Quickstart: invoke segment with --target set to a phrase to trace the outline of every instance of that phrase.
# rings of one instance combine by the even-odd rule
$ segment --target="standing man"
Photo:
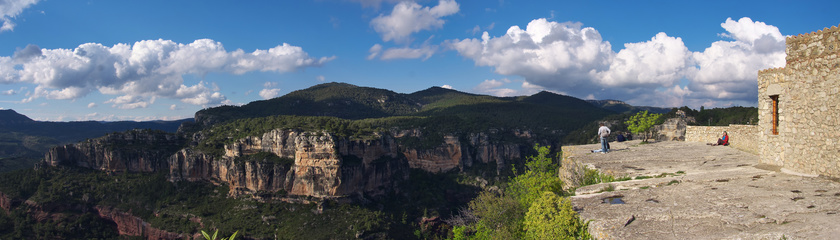
[[[611,131],[608,127],[606,127],[604,123],[600,123],[600,127],[598,130],[598,136],[600,137],[601,145],[602,149],[593,151],[594,152],[598,152],[607,153],[609,150],[607,146],[608,142],[607,141],[608,136],[610,135]]]

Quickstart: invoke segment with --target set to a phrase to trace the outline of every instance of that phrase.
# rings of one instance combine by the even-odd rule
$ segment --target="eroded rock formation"
[[[168,172],[170,181],[207,181],[230,186],[232,195],[280,192],[291,195],[325,198],[346,196],[355,194],[378,195],[395,190],[400,181],[407,180],[410,167],[433,172],[442,172],[470,167],[476,162],[498,165],[500,170],[509,160],[522,158],[522,146],[514,143],[496,143],[485,133],[470,134],[466,141],[450,135],[444,136],[440,145],[424,148],[411,148],[400,145],[400,137],[422,138],[419,129],[375,134],[364,139],[351,139],[347,137],[338,137],[328,132],[318,132],[276,129],[257,136],[245,137],[224,145],[222,155],[206,153],[196,148],[188,147],[184,138],[174,134],[140,130],[110,134],[104,137],[53,148],[45,156],[45,162],[51,166],[71,165],[107,171],[127,172]],[[275,154],[281,160],[255,159],[247,157],[264,152]],[[514,136],[530,140],[530,133],[517,131]],[[198,132],[190,139],[196,143],[204,139]]]
[[[174,134],[159,131],[147,130],[133,130],[120,133],[112,133],[100,138],[90,139],[79,143],[53,147],[46,153],[45,161],[49,166],[66,165],[72,165],[105,171],[120,172],[155,172],[168,169],[166,158],[183,146],[183,139]]]

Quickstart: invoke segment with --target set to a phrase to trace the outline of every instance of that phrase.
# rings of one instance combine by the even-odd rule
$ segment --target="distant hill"
[[[626,103],[622,101],[616,100],[585,100],[595,106],[617,113],[628,113],[632,114],[637,112],[646,111],[653,113],[668,113],[672,108],[666,108],[643,106],[633,106]]]
[[[237,119],[281,115],[320,116],[332,116],[347,119],[355,119],[376,118],[409,114],[417,111],[421,108],[415,101],[408,99],[406,95],[393,92],[388,90],[357,86],[344,83],[327,83],[314,86],[306,89],[295,91],[280,97],[267,100],[256,101],[240,106],[224,106],[206,109],[196,112],[196,122],[206,125]]]
[[[7,109],[3,110],[0,110],[0,126],[20,124],[30,123],[35,122],[35,121],[28,117],[24,115],[20,114],[15,111],[11,109]]]

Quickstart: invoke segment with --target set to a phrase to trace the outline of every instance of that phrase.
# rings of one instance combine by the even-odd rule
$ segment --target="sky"
[[[616,99],[638,106],[707,108],[757,105],[757,70],[780,67],[785,65],[785,38],[840,25],[839,1],[747,1],[654,1],[366,0],[220,1],[208,0],[148,1],[65,0],[0,0],[0,106],[42,121],[65,121],[172,120],[192,117],[197,110],[222,105],[238,105],[279,96],[330,81],[410,93],[436,86],[471,93],[499,96],[521,96],[546,91],[587,99]]]

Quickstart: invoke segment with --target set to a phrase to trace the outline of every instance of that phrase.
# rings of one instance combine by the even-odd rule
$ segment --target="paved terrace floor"
[[[664,177],[610,183],[616,190],[609,192],[597,192],[607,187],[607,184],[592,185],[578,189],[571,201],[583,219],[591,220],[590,231],[597,239],[775,239],[840,239],[840,183],[825,178],[800,176],[779,172],[775,167],[758,165],[758,156],[732,148],[721,146],[709,146],[702,143],[684,142],[665,142],[642,144],[638,140],[622,143],[612,142],[612,152],[605,154],[589,152],[600,147],[598,144],[564,147],[565,154],[603,172],[611,172],[616,176],[653,176],[665,173]],[[603,203],[611,197],[621,198],[623,204]]]

